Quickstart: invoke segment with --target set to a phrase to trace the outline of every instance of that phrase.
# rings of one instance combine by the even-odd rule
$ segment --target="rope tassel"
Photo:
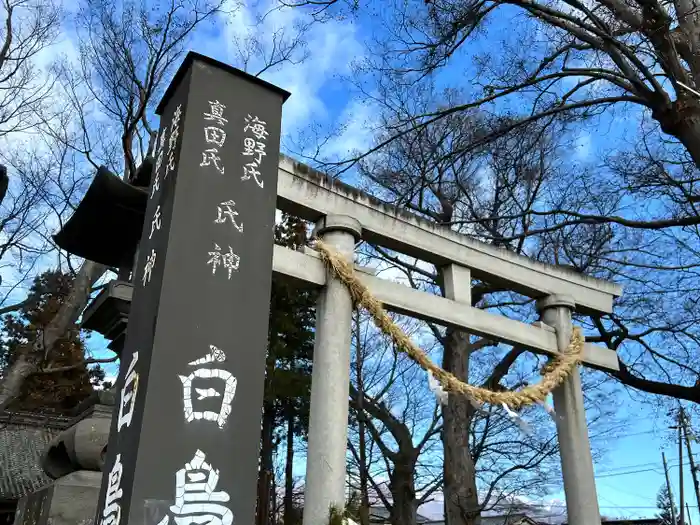
[[[510,409],[514,409],[535,404],[544,404],[549,393],[563,382],[580,362],[585,340],[579,327],[574,327],[570,344],[564,352],[556,355],[546,368],[539,383],[527,386],[517,391],[495,391],[465,383],[432,362],[425,352],[416,346],[400,327],[393,322],[381,304],[359,280],[355,275],[353,265],[321,240],[315,240],[315,247],[319,252],[321,259],[332,275],[346,286],[356,307],[361,305],[371,316],[376,326],[384,333],[390,337],[400,351],[404,352],[412,360],[432,376],[444,392],[465,395],[478,405],[485,403],[506,406]]]

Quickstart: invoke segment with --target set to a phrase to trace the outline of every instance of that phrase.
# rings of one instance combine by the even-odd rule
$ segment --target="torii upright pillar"
[[[553,391],[554,407],[557,415],[556,420],[558,442],[560,451],[568,520],[568,525],[600,525],[601,521],[595,483],[594,473],[579,370],[576,366],[563,383]],[[537,308],[541,313],[542,321],[556,332],[557,345],[560,352],[564,352],[569,346],[573,327],[571,313],[575,305],[573,298],[561,295],[552,295],[537,301]]]
[[[303,525],[328,525],[330,508],[335,507],[344,508],[346,467],[347,433],[349,402],[350,355],[353,305],[348,288],[329,273],[327,282],[318,299],[316,313],[316,328],[313,364],[308,447],[304,499]],[[361,237],[361,225],[356,219],[342,215],[328,215],[317,224],[315,233],[353,264],[355,242]]]

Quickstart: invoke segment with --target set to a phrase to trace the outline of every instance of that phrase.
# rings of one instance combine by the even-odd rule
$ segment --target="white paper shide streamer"
[[[429,388],[436,398],[439,404],[447,405],[448,401],[448,392],[445,391],[437,380],[430,371],[427,371]]]
[[[435,396],[439,404],[443,405],[447,405],[448,399],[448,392],[444,390],[439,382],[430,371],[427,371],[429,389]],[[516,412],[510,408],[507,404],[502,403],[503,408],[512,422],[524,433],[530,435],[532,432],[530,425]],[[548,396],[544,401],[539,403],[552,418],[556,420],[557,416],[551,401],[551,396]],[[470,403],[480,412],[484,412],[482,404],[477,402],[473,399],[469,398]]]
[[[551,402],[551,394],[546,397],[544,401],[540,403],[548,414],[550,415],[552,419],[556,421],[557,417],[557,415],[553,406]]]
[[[508,407],[508,405],[502,402],[502,406],[508,415],[512,422],[516,424],[520,429],[520,430],[526,434],[530,434],[531,432],[530,426],[528,425],[526,421],[521,418],[520,415]]]

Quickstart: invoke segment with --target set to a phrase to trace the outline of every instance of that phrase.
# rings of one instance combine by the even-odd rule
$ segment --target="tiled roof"
[[[15,500],[52,482],[40,466],[41,456],[50,441],[59,433],[70,426],[72,418],[60,416],[49,416],[15,413],[0,415],[0,500]]]

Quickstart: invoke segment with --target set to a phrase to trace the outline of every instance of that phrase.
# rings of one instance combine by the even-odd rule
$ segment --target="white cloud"
[[[283,133],[289,135],[312,124],[324,125],[335,119],[338,113],[355,118],[346,131],[341,142],[349,149],[362,146],[364,138],[361,125],[370,112],[358,104],[342,113],[348,94],[339,88],[335,81],[338,75],[348,74],[353,60],[361,57],[363,48],[358,39],[358,28],[350,21],[330,21],[322,24],[313,24],[303,36],[306,45],[295,58],[306,52],[308,56],[300,64],[284,63],[264,73],[263,78],[291,92],[293,96],[284,104],[283,119]],[[311,22],[305,13],[298,9],[273,10],[259,22],[259,15],[276,4],[276,0],[264,0],[256,9],[247,3],[241,7],[227,6],[230,12],[217,18],[214,30],[201,28],[195,33],[189,48],[240,67],[235,61],[236,53],[235,42],[257,32],[265,49],[269,50],[274,35],[283,33],[291,39],[299,27]],[[48,78],[49,68],[57,57],[62,56],[75,65],[79,60],[76,33],[67,21],[55,44],[37,56],[35,62],[43,80]],[[10,146],[18,147],[24,142],[32,141],[35,149],[41,149],[34,136],[27,132],[0,140],[6,149]],[[0,272],[6,284],[13,284],[18,281],[16,273],[12,267],[3,267],[2,263],[13,261],[0,261]],[[43,259],[33,272],[38,273],[56,265],[57,259],[53,253]],[[52,102],[52,110],[64,107],[65,101],[60,90],[56,88]],[[52,232],[58,229],[57,217],[51,217],[43,229]],[[249,68],[253,73],[263,61],[255,56]],[[24,296],[25,289],[16,289],[12,299]],[[91,118],[101,117],[99,111],[91,111]],[[64,5],[69,12],[75,9],[75,4]],[[333,146],[340,149],[341,141]]]
[[[103,382],[104,383],[108,383],[110,384],[110,388],[113,388],[116,383],[117,379],[117,375],[105,375]],[[104,388],[103,384],[99,384],[99,385],[94,386],[94,389],[99,391],[100,390],[104,390]]]
[[[343,130],[325,145],[323,152],[327,158],[346,158],[355,151],[365,151],[371,146],[371,142],[374,137],[374,130],[378,123],[379,109],[373,104],[363,100],[355,100],[348,104],[338,120],[341,124]]]
[[[577,137],[574,143],[574,155],[575,159],[580,160],[585,160],[589,158],[592,154],[593,146],[592,137],[590,133],[584,131]]]
[[[409,287],[411,286],[405,272],[394,264],[388,262],[379,258],[376,254],[372,254],[370,259],[366,253],[362,253],[359,257],[357,255],[358,264],[365,266],[366,268],[375,272],[376,277],[402,284]],[[432,273],[435,271],[435,266],[431,263],[424,261],[399,253],[391,254],[399,258],[400,260],[421,270]]]
[[[277,4],[276,0],[265,0],[255,7],[244,5],[228,7],[229,14],[221,14],[219,21],[223,26],[216,39],[195,38],[193,48],[239,67],[243,66],[237,44],[243,43],[252,38],[259,40],[262,48],[248,63],[246,68],[248,72],[255,74],[264,66],[264,55],[270,53],[276,37],[286,43],[299,36],[306,44],[295,50],[291,58],[299,63],[285,62],[264,72],[262,78],[290,92],[291,96],[285,104],[283,110],[283,134],[291,134],[311,124],[318,124],[333,117],[333,111],[324,95],[332,92],[342,98],[344,94],[335,90],[334,80],[337,76],[349,73],[352,61],[362,56],[362,47],[358,39],[356,26],[350,21],[332,21],[310,24],[311,20],[303,10],[290,8],[272,9]],[[306,28],[301,34],[299,28]]]

